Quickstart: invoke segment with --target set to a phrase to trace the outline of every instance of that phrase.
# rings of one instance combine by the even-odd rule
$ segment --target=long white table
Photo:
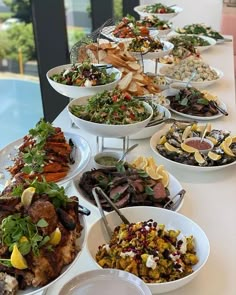
[[[211,249],[210,256],[207,263],[196,279],[181,289],[168,293],[172,295],[236,295],[235,281],[236,275],[236,196],[235,192],[236,176],[236,166],[232,166],[218,171],[201,173],[192,172],[191,174],[179,168],[174,168],[170,165],[166,166],[167,170],[175,176],[181,183],[187,192],[185,200],[180,212],[197,222],[203,229],[209,238]],[[235,82],[234,78],[233,51],[232,42],[218,45],[210,49],[202,54],[203,58],[212,66],[224,71],[224,77],[216,84],[208,88],[226,103],[230,115],[211,122],[217,128],[231,130],[232,134],[236,134]],[[94,265],[87,254],[86,248],[84,248],[78,261],[71,270],[53,285],[47,289],[46,295],[56,295],[64,284],[73,277],[85,271],[93,269]],[[93,155],[96,151],[96,137],[77,129],[71,127],[71,122],[65,109],[55,120],[54,125],[59,126],[65,131],[78,133],[87,140],[91,148]],[[132,151],[132,157],[140,155],[154,155],[149,145],[149,139],[139,141],[139,147]],[[90,205],[87,201],[81,198],[79,202],[91,210],[91,215],[86,217],[87,229],[96,220],[100,217],[98,210]],[[69,195],[78,194],[72,182],[68,191]],[[110,143],[114,143],[116,139],[110,139]],[[138,141],[131,141],[130,144]]]

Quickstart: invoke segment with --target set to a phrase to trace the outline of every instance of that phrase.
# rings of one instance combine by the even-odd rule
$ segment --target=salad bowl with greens
[[[48,71],[46,75],[49,83],[56,91],[65,96],[72,98],[76,98],[88,95],[92,95],[105,90],[110,90],[115,88],[121,78],[121,72],[116,68],[103,64],[93,64],[87,61],[86,61],[81,64],[72,64],[62,65],[55,67]]]
[[[104,91],[93,96],[88,96],[73,100],[67,105],[67,110],[73,122],[81,129],[97,136],[114,138],[115,137],[124,137],[138,132],[144,128],[150,121],[153,115],[153,109],[148,103],[141,101],[127,94],[123,93],[119,90],[115,89],[110,91]]]

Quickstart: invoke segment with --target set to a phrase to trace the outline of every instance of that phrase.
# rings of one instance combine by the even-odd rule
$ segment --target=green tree
[[[14,16],[23,20],[27,23],[31,22],[32,21],[32,17],[31,6],[30,0],[3,0],[3,1],[10,9]]]
[[[120,20],[123,16],[123,5],[122,5],[123,3],[122,2],[124,1],[120,0],[113,0],[114,17],[116,20]]]
[[[8,43],[7,33],[4,31],[3,30],[0,34],[0,59],[4,58],[6,57],[6,53],[8,48],[8,45],[9,41]]]
[[[35,59],[35,46],[34,41],[32,24],[27,24],[21,23],[23,24],[18,24],[7,30],[6,32],[8,43],[8,47],[6,53],[6,58],[18,60],[19,52],[19,50],[21,50],[23,58],[24,63],[25,62],[29,60]]]

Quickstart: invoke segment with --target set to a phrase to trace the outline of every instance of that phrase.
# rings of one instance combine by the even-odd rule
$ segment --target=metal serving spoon
[[[126,155],[132,150],[138,146],[138,144],[135,144],[133,145],[126,150],[123,154],[118,161],[118,163],[122,162]]]

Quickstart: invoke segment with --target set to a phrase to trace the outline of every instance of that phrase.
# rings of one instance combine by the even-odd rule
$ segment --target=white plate
[[[213,67],[209,67],[213,70],[215,70],[218,76],[218,79],[207,81],[197,82],[191,81],[191,86],[196,87],[194,88],[199,88],[201,89],[209,86],[217,82],[224,76],[223,72]],[[169,83],[176,82],[184,82],[186,83],[188,81],[176,80],[178,79],[173,79],[165,74],[172,66],[168,66],[164,65],[166,66],[162,66],[159,71],[160,74],[165,76],[168,80],[169,78]]]
[[[164,126],[166,127],[162,130],[157,132],[151,137],[150,144],[151,148],[153,151],[156,157],[158,163],[160,163],[164,165],[171,165],[180,169],[184,169],[188,171],[205,172],[209,172],[224,169],[228,167],[236,164],[236,161],[233,162],[229,164],[218,166],[211,166],[205,167],[189,165],[173,161],[163,156],[157,151],[156,146],[160,140],[161,137],[166,134],[166,133],[169,129],[170,126]]]
[[[58,182],[56,184],[61,185],[74,177],[84,169],[88,163],[90,158],[91,151],[89,145],[85,139],[74,133],[63,132],[67,141],[71,138],[76,148],[75,155],[74,157],[76,162],[72,165],[70,165],[70,170],[66,177]],[[0,178],[0,185],[4,187],[7,180],[11,179],[11,174],[5,168],[14,164],[12,160],[16,155],[18,151],[18,148],[23,141],[22,138],[11,143],[1,150],[0,151],[0,173],[2,173],[3,178]]]
[[[151,292],[144,282],[136,276],[130,273],[121,270],[111,269],[103,269],[99,270],[94,270],[83,273],[75,277],[71,280],[63,287],[59,293],[59,295],[92,295],[96,294],[109,295],[112,293],[114,295],[151,295]]]
[[[171,108],[170,104],[169,107],[168,107],[170,111],[183,117],[184,117],[195,120],[205,120],[203,121],[213,120],[221,117],[224,116],[223,114],[219,112],[218,114],[211,116],[199,116],[191,115],[181,112],[175,110]],[[169,95],[174,95],[178,93],[178,90],[172,89],[167,89],[161,92],[165,97],[171,96]],[[225,104],[219,99],[217,99],[217,102],[220,107],[226,111],[227,111],[227,108]]]
[[[164,50],[158,50],[154,52],[149,52],[145,54],[141,54],[140,52],[134,52],[130,51],[130,53],[134,56],[139,59],[155,59],[160,58],[164,56],[169,54],[174,47],[175,46],[171,43],[167,41],[162,41],[162,44],[164,44],[163,49]]]
[[[135,38],[118,38],[114,36],[113,32],[115,28],[115,26],[107,26],[102,29],[101,34],[106,37],[110,40],[116,42],[128,42],[133,41],[131,40]],[[154,37],[158,35],[158,30],[150,30],[150,33],[149,33],[151,37]]]
[[[174,196],[180,191],[184,188],[182,186],[180,183],[173,175],[169,173],[169,182],[168,187],[167,187],[170,193],[170,198]],[[79,194],[79,198],[82,198],[87,201],[96,208],[96,206],[89,197],[87,197],[83,190],[79,187],[79,181],[82,176],[82,173],[80,173],[73,181],[75,187]],[[183,204],[184,200],[183,198],[180,202],[179,198],[181,198],[178,195],[177,199],[179,204],[175,211],[178,212],[181,208]],[[150,207],[152,207],[151,205]]]
[[[171,13],[153,13],[145,12],[144,10],[147,6],[151,5],[149,4],[147,5],[141,5],[134,7],[134,11],[140,15],[142,17],[144,17],[152,15],[159,18],[161,20],[169,20],[174,17],[178,15],[179,13],[183,11],[182,7],[174,6],[171,8],[174,9],[175,12]]]
[[[30,288],[28,287],[27,289],[23,290],[17,292],[17,295],[37,295],[44,294],[44,291],[55,283],[59,280],[66,274],[70,271],[70,270],[77,262],[80,257],[82,250],[83,248],[84,250],[87,235],[87,231],[85,218],[83,214],[82,216],[81,213],[79,216],[81,225],[83,226],[83,229],[80,236],[77,241],[79,246],[81,250],[80,250],[72,263],[67,266],[64,267],[61,274],[58,277],[48,284],[40,288]]]
[[[131,139],[143,139],[151,137],[152,135],[163,127],[164,123],[162,123],[160,124],[148,127],[146,127],[137,133],[128,137]],[[157,106],[162,118],[165,119],[172,117],[170,112],[166,107],[157,104]]]

